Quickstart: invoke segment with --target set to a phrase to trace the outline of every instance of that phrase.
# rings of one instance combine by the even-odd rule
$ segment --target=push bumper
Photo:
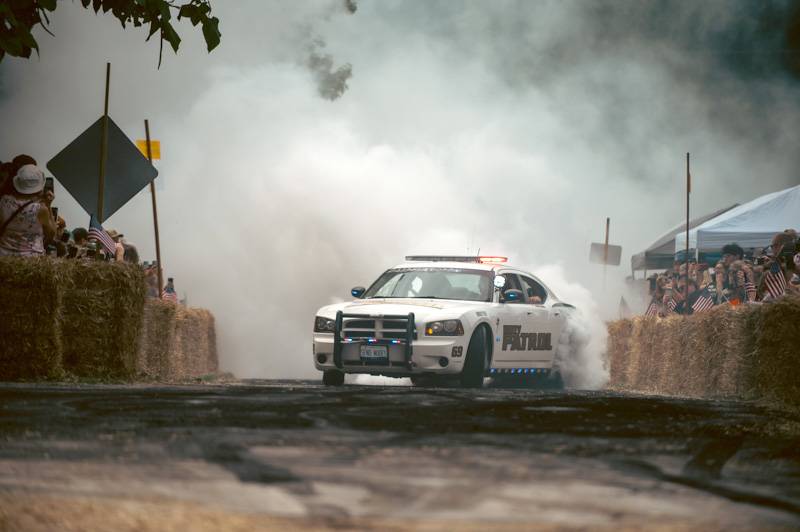
[[[447,337],[428,337],[420,335],[417,331],[422,329],[423,325],[416,326],[413,314],[372,316],[338,312],[336,319],[336,325],[333,333],[314,333],[313,351],[315,368],[321,371],[338,369],[346,373],[361,373],[379,375],[408,376],[426,373],[445,374],[459,374],[462,369],[469,339],[465,336]],[[352,332],[344,327],[347,319],[358,320],[379,320],[395,323],[405,321],[406,325],[403,329],[394,328],[390,337],[384,337],[385,331],[376,330],[375,336],[354,337]],[[386,346],[389,358],[379,364],[361,358],[361,346]]]

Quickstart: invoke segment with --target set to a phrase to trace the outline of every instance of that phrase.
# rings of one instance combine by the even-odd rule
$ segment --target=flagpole
[[[101,147],[98,190],[98,195],[97,212],[98,222],[102,224],[104,220],[104,185],[107,161],[108,141],[108,117],[109,97],[110,73],[111,63],[107,62],[106,78],[105,85],[105,92],[104,113],[102,119]]]
[[[158,293],[160,298],[163,291],[163,274],[160,247],[160,243],[159,228],[157,210],[156,192],[153,179],[150,183],[154,227],[156,254],[158,282]],[[144,120],[146,139],[146,143],[147,157],[152,165],[152,157],[150,136],[148,119]]]
[[[684,297],[684,314],[688,315],[689,311],[688,301],[689,287],[689,236],[690,214],[690,197],[691,187],[690,164],[690,155],[687,151],[686,158],[686,247],[685,251],[686,279]]]

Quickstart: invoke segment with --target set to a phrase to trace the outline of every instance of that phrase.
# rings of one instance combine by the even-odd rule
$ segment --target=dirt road
[[[251,381],[224,385],[162,386],[74,386],[0,385],[0,530],[162,530],[357,529],[361,530],[674,529],[798,529],[800,521],[800,415],[773,412],[751,403],[660,398],[600,392],[549,392],[491,389],[477,391],[352,385],[332,390],[307,382]]]

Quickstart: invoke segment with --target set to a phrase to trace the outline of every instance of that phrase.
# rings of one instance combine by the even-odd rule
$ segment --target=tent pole
[[[686,272],[686,278],[684,300],[684,314],[689,315],[688,295],[689,291],[689,236],[690,214],[690,197],[691,187],[690,164],[690,155],[687,151],[686,158],[686,252],[685,256]]]

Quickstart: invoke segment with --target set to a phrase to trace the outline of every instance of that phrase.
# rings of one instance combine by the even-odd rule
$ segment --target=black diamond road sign
[[[104,222],[157,176],[158,172],[141,153],[109,116],[108,121],[108,145],[107,160],[104,184],[104,198],[103,215],[99,222]],[[47,167],[67,190],[89,214],[96,214],[97,208],[102,127],[102,117],[93,124],[47,163]]]

